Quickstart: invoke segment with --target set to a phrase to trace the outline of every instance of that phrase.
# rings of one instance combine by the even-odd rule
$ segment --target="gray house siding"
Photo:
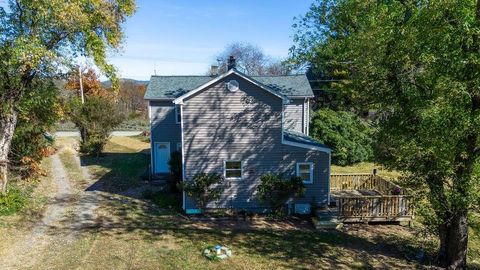
[[[306,100],[303,98],[301,99],[290,99],[290,103],[285,105],[284,115],[284,119],[285,129],[291,130],[307,134],[306,133],[306,124],[308,121],[306,120],[308,108]]]
[[[171,152],[178,150],[176,145],[181,142],[181,125],[177,123],[175,117],[176,117],[175,106],[172,101],[149,101],[150,110],[151,138],[151,149],[154,149],[154,142],[169,142]],[[155,162],[155,157],[152,152],[152,169]]]
[[[328,196],[328,154],[321,152],[282,144],[282,99],[266,91],[234,74],[187,98],[182,106],[182,113],[184,144],[184,158],[185,180],[190,182],[196,173],[218,173],[223,175],[224,162],[230,160],[242,161],[243,169],[243,178],[239,180],[226,180],[224,184],[225,190],[218,202],[212,202],[208,207],[253,209],[262,207],[255,193],[261,175],[270,172],[292,175],[296,173],[296,162],[311,162],[315,163],[313,184],[306,184],[305,198],[299,198],[295,201],[310,203],[314,198],[317,203],[326,203]],[[225,84],[232,79],[236,79],[240,85],[240,89],[235,92],[227,91]],[[185,197],[185,209],[195,208],[194,200]]]

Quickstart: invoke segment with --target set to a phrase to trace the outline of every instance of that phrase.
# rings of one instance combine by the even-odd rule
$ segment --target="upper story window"
[[[241,179],[243,174],[242,169],[242,162],[240,161],[225,161],[224,166],[224,175],[225,179]]]
[[[296,168],[296,175],[300,177],[303,181],[303,183],[308,184],[312,184],[313,182],[313,163],[309,162],[305,162],[301,163],[297,163]]]
[[[175,115],[176,123],[181,123],[181,110],[180,105],[176,105],[175,108]]]

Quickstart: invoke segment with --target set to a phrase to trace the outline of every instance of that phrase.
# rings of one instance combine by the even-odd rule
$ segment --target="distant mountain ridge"
[[[121,83],[126,82],[131,82],[135,84],[146,85],[150,82],[148,81],[131,79],[127,78],[121,78],[119,79]],[[111,81],[109,80],[107,80],[102,82],[102,85],[107,88],[111,87]]]

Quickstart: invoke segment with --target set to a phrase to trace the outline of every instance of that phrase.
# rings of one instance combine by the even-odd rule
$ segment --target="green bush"
[[[17,188],[11,187],[6,195],[0,195],[0,216],[4,216],[13,214],[15,213],[24,207],[27,202],[27,198],[25,194],[19,189]]]
[[[183,182],[183,189],[187,195],[195,199],[199,209],[204,210],[209,202],[219,199],[223,191],[222,183],[224,178],[217,174],[210,174],[202,173],[194,176],[193,181],[187,181]]]
[[[175,193],[180,191],[179,188],[181,184],[182,178],[182,161],[181,154],[179,151],[175,151],[171,153],[170,159],[168,163],[170,169],[170,173],[169,186],[171,192],[175,192]]]
[[[83,105],[77,97],[71,100],[68,107],[70,117],[80,131],[81,137],[81,142],[80,151],[83,153],[97,156],[102,152],[111,132],[123,121],[123,115],[118,111],[117,107],[111,97],[105,96],[88,96]]]
[[[26,92],[20,99],[18,120],[14,134],[9,155],[9,159],[12,164],[12,169],[16,170],[20,176],[24,178],[35,177],[40,173],[39,164],[43,157],[48,156],[53,150],[51,141],[45,138],[44,133],[51,130],[60,116],[61,107],[57,88],[51,80],[47,79],[33,80],[31,87],[32,91]]]
[[[275,214],[281,214],[282,207],[284,206],[289,199],[295,196],[300,196],[304,193],[305,189],[303,182],[301,178],[296,176],[293,176],[287,179],[282,175],[278,175],[269,173],[261,176],[261,182],[257,189],[258,195],[260,200],[267,204],[272,209]]]
[[[312,119],[310,127],[310,136],[332,148],[332,163],[339,165],[349,165],[371,159],[373,154],[372,143],[372,130],[367,123],[352,113],[344,111],[334,111],[330,109],[320,109],[314,113]]]

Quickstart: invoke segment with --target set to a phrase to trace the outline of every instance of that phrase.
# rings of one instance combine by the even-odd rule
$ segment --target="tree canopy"
[[[361,119],[351,112],[341,111],[337,111],[325,109],[320,109],[313,113],[310,126],[310,135],[314,138],[332,148],[332,163],[338,165],[348,165],[372,159],[372,138],[373,132],[366,122]]]
[[[439,259],[442,265],[453,268],[466,268],[468,230],[467,223],[467,212],[479,207],[479,177],[477,169],[480,152],[480,2],[472,0],[407,1],[403,0],[387,1],[324,0],[315,2],[307,13],[295,22],[295,44],[292,48],[292,57],[299,63],[312,63],[314,67],[330,65],[348,73],[340,86],[349,92],[357,105],[366,105],[376,112],[378,128],[376,157],[391,168],[403,171],[429,201],[432,215],[431,221],[436,226],[440,241]]]
[[[135,4],[134,0],[113,1],[109,0],[75,0],[71,1],[53,0],[9,0],[7,9],[0,7],[0,174],[0,192],[5,194],[7,185],[8,156],[19,113],[18,106],[23,95],[30,91],[34,91],[31,85],[36,77],[53,77],[73,64],[79,56],[93,59],[98,68],[115,81],[115,68],[107,62],[108,51],[118,49],[124,37],[122,28],[122,24],[135,10]]]
[[[281,61],[273,58],[264,53],[264,51],[258,46],[249,43],[239,42],[235,42],[226,46],[224,50],[216,58],[218,62],[214,65],[219,65],[219,72],[226,72],[228,59],[230,56],[234,56],[236,60],[236,65],[238,69],[248,75],[285,75],[289,73],[288,67]]]

